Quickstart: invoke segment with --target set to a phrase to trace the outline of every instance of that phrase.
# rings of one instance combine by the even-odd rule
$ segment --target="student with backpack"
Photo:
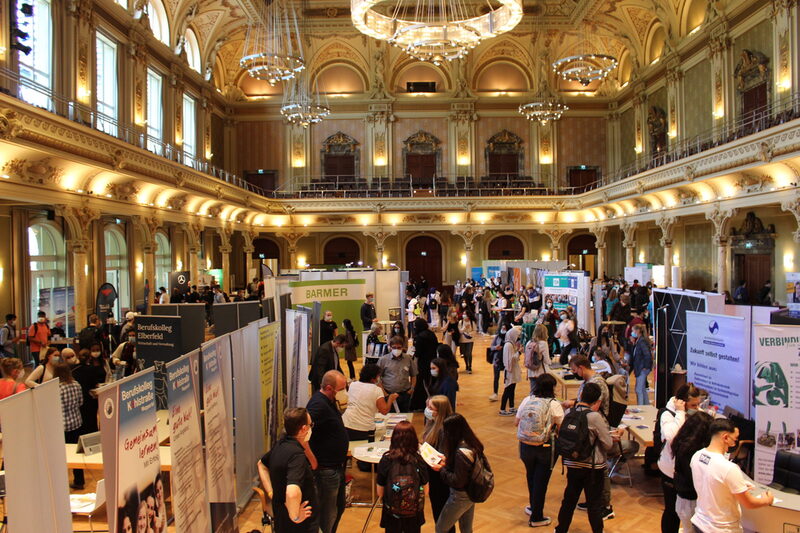
[[[427,465],[418,452],[419,442],[414,427],[408,421],[401,421],[394,428],[389,449],[382,457],[377,467],[377,495],[382,498],[382,513],[380,525],[388,533],[419,533],[424,522],[424,503],[428,490],[429,473]]]
[[[556,444],[558,453],[562,456],[563,465],[567,468],[567,481],[558,517],[558,524],[554,533],[565,533],[569,531],[575,509],[581,493],[585,492],[589,522],[593,533],[603,532],[603,489],[607,465],[607,454],[621,433],[618,429],[612,433],[604,417],[599,411],[602,404],[600,387],[595,383],[586,383],[581,392],[580,401],[566,413],[560,428]]]
[[[513,416],[516,411],[514,407],[515,399],[514,397],[516,385],[521,379],[521,371],[519,363],[519,353],[520,349],[519,340],[521,333],[521,328],[514,326],[506,333],[504,342],[502,355],[503,365],[505,369],[504,378],[504,387],[499,414],[502,416]],[[508,410],[505,408],[508,404]]]
[[[37,321],[28,328],[26,340],[29,347],[33,366],[39,365],[42,350],[47,349],[51,333],[50,329],[47,323],[46,313],[40,310],[37,314]]]
[[[536,378],[546,373],[550,366],[551,362],[547,340],[548,336],[547,328],[542,324],[538,324],[534,329],[532,337],[525,346],[525,355],[524,362],[530,384],[530,394],[533,395],[536,381]]]
[[[561,405],[555,398],[554,389],[557,382],[551,374],[545,373],[531,380],[533,387],[533,393],[523,400],[516,414],[517,434],[520,458],[525,466],[530,505],[525,510],[530,516],[528,527],[548,526],[552,519],[543,515],[544,504],[548,485],[555,459],[554,438],[564,418],[564,412]],[[546,345],[546,328],[544,332]]]
[[[494,478],[484,453],[484,447],[471,429],[465,418],[460,413],[454,413],[446,418],[443,424],[444,446],[442,451],[445,456],[442,462],[431,468],[438,470],[442,479],[450,488],[450,495],[436,523],[435,533],[446,533],[458,522],[460,533],[472,533],[475,505],[488,499],[494,487]]]

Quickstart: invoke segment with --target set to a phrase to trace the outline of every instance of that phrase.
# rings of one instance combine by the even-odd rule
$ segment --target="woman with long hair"
[[[387,533],[419,533],[424,522],[424,500],[428,490],[429,473],[427,465],[418,452],[419,442],[414,428],[409,421],[401,421],[394,428],[389,449],[382,457],[377,467],[377,495],[383,499],[381,525]]]
[[[54,369],[55,365],[61,362],[60,350],[52,345],[45,350],[44,355],[41,359],[41,363],[29,374],[25,381],[25,385],[29,388],[33,388],[37,385],[53,379],[54,375]]]
[[[353,380],[356,378],[356,374],[354,364],[357,358],[357,354],[356,349],[359,345],[358,337],[350,320],[346,318],[342,321],[345,331],[346,341],[344,349],[345,359],[347,363],[350,379]]]
[[[458,384],[452,377],[448,368],[447,363],[444,359],[437,357],[430,362],[431,383],[429,391],[431,396],[438,395],[443,395],[448,397],[454,412],[456,408],[456,394],[458,390]]]
[[[474,341],[474,337],[477,333],[477,328],[475,320],[475,315],[471,307],[467,307],[464,312],[458,325],[459,335],[459,347],[463,358],[465,362],[466,370],[468,374],[472,374],[472,356]]]
[[[438,344],[435,357],[443,359],[446,363],[447,369],[451,377],[457,382],[458,380],[458,374],[459,364],[450,346],[446,344]]]
[[[451,310],[448,314],[448,319],[443,336],[443,343],[449,346],[454,354],[460,342],[460,334],[458,324],[459,319],[458,314],[455,310]]]
[[[393,323],[392,326],[391,331],[387,332],[387,339],[389,339],[398,336],[402,337],[404,341],[404,347],[407,346],[407,342],[408,340],[404,326],[402,321],[398,320]]]
[[[672,442],[670,451],[675,462],[674,479],[675,490],[677,494],[675,506],[675,511],[679,518],[684,532],[688,533],[696,531],[690,519],[694,513],[697,497],[697,493],[694,486],[690,461],[695,452],[707,446],[710,441],[709,429],[713,419],[710,415],[701,411],[699,411],[688,417],[675,436]]]
[[[503,347],[502,358],[505,369],[504,378],[504,387],[499,414],[502,416],[513,416],[516,411],[514,407],[514,398],[516,385],[521,379],[521,371],[519,363],[520,344],[519,340],[521,333],[521,328],[517,327],[513,327],[506,333]],[[505,409],[508,404],[509,410]]]
[[[0,360],[0,371],[2,371],[2,377],[0,380],[0,400],[22,391],[26,390],[25,384],[19,382],[18,380],[24,369],[23,363],[19,358],[13,357],[5,357]]]
[[[547,373],[551,365],[551,361],[547,339],[549,335],[546,328],[542,323],[535,326],[530,343],[535,343],[530,348],[536,352],[539,362],[539,366],[535,368],[527,368],[527,375],[530,382],[530,389],[532,395],[533,393],[536,378],[543,374]],[[528,347],[526,344],[526,358],[528,353]]]
[[[453,413],[451,404],[446,396],[434,395],[427,400],[424,414],[425,418],[425,428],[422,435],[422,440],[441,452],[444,445],[443,425],[445,419]],[[441,512],[449,496],[449,487],[445,484],[440,475],[428,466],[429,471],[430,487],[429,495],[434,521],[438,520]],[[454,533],[455,527],[450,529]]]
[[[458,413],[454,413],[446,418],[443,423],[444,443],[442,451],[445,457],[444,461],[432,468],[438,469],[443,482],[450,487],[450,493],[447,501],[436,523],[436,533],[446,533],[458,522],[460,533],[472,533],[475,504],[469,497],[466,490],[475,462],[483,459],[484,447],[472,430],[464,417]]]
[[[637,397],[637,403],[640,405],[649,405],[649,399],[647,389],[647,378],[653,366],[653,360],[651,350],[651,343],[645,324],[638,324],[633,327],[631,335],[635,341],[632,355],[630,365],[635,378],[635,389]]]
[[[450,295],[448,291],[442,291],[438,308],[438,313],[439,319],[438,323],[435,327],[443,328],[445,325],[447,319],[448,313],[452,305],[452,301]]]
[[[501,322],[497,329],[497,333],[493,338],[488,350],[487,361],[491,355],[491,361],[493,369],[493,394],[489,396],[489,400],[493,402],[498,400],[499,380],[501,373],[504,369],[502,356],[505,336],[509,327],[507,322]]]

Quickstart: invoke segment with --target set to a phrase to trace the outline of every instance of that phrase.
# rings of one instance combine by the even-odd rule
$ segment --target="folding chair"
[[[80,516],[84,516],[88,517],[88,522],[89,530],[74,530],[77,531],[94,533],[92,522],[93,515],[106,504],[106,498],[104,480],[103,478],[97,482],[95,494],[70,494],[70,507],[72,515]]]
[[[265,533],[267,525],[269,527],[269,531],[273,533],[273,518],[270,513],[271,509],[271,502],[265,491],[260,487],[253,487],[254,493],[258,496],[262,511],[262,516],[261,520],[262,526],[261,533]],[[259,530],[254,530],[252,531],[256,532]]]

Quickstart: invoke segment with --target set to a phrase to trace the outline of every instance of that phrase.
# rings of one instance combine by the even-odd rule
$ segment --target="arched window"
[[[122,232],[117,226],[110,225],[105,228],[104,235],[106,265],[105,263],[106,276],[106,282],[111,283],[117,290],[118,297],[115,303],[114,316],[118,319],[122,316],[122,312],[130,309],[130,289],[127,248],[125,238]]]
[[[187,29],[184,35],[185,44],[184,45],[188,61],[189,67],[199,73],[201,72],[201,64],[200,47],[196,35],[193,30]]]
[[[170,46],[169,24],[164,7],[160,0],[149,0],[147,6],[147,12],[151,30],[156,38],[167,46]]]
[[[161,287],[168,288],[169,274],[171,270],[171,250],[169,241],[167,237],[164,233],[159,232],[155,234],[155,239],[157,246],[157,250],[155,256],[155,281],[152,290],[154,291]]]
[[[45,223],[35,223],[28,228],[28,239],[30,267],[31,322],[35,321],[39,310],[45,311],[53,324],[57,321],[66,322],[66,311],[72,307],[73,302],[67,302],[66,277],[67,279],[65,242],[62,233],[55,227]]]
[[[26,1],[18,0],[16,14],[18,23],[24,30],[26,37],[17,39],[22,47],[29,47],[27,53],[21,49],[18,55],[20,81],[19,88],[19,94],[20,98],[33,105],[52,110],[53,102],[49,94],[54,84],[53,62],[54,42],[53,31],[52,8],[50,0],[40,0]]]

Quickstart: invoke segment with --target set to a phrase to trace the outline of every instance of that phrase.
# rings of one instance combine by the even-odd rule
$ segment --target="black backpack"
[[[466,488],[466,492],[471,502],[480,503],[485,502],[494,490],[494,475],[492,471],[487,458],[482,454],[476,454],[469,480]]]
[[[591,411],[588,407],[580,406],[571,410],[565,415],[559,431],[556,446],[557,453],[565,460],[590,462],[594,463],[594,450],[595,444],[591,439],[587,417]]]
[[[78,338],[78,343],[81,349],[89,349],[92,344],[97,341],[98,337],[98,331],[97,327],[93,326],[88,326],[80,331]]]
[[[424,506],[424,489],[420,482],[419,467],[417,461],[407,463],[395,458],[391,463],[387,477],[384,498],[385,510],[397,518],[405,518],[414,517],[423,512]]]
[[[676,413],[673,411],[665,407],[658,410],[653,433],[653,452],[656,458],[660,457],[661,452],[664,446],[664,440],[661,434],[661,418],[664,412],[670,412],[674,417]]]

